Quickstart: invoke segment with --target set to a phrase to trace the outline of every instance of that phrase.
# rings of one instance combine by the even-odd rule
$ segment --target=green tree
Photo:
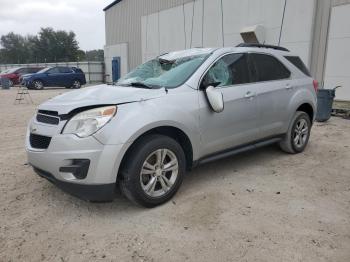
[[[76,61],[78,57],[78,52],[79,48],[75,33],[71,31],[69,32],[63,31],[61,30],[55,31],[51,28],[42,28],[37,37],[33,39],[34,43],[34,52],[38,57],[41,62],[53,62],[72,61]]]
[[[92,50],[84,52],[86,53],[86,60],[89,61],[104,61],[104,50],[100,49],[96,50]]]
[[[0,59],[2,64],[3,63],[25,63],[29,60],[28,47],[26,44],[27,40],[26,38],[18,34],[16,34],[12,32],[11,32],[6,35],[1,36],[0,41],[1,46],[2,46]]]
[[[35,36],[29,35],[24,37],[15,33],[11,32],[6,35],[1,36],[0,41],[0,63],[22,63],[45,62],[64,62],[80,60],[81,52],[79,52],[79,46],[74,32],[68,32],[61,30],[56,31],[51,28],[41,28],[40,32]]]

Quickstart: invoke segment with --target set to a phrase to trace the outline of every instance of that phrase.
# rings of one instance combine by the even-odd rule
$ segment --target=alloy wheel
[[[35,81],[34,84],[35,89],[43,89],[43,83],[40,81]]]
[[[299,119],[295,126],[293,136],[293,142],[296,147],[300,148],[304,146],[308,138],[309,133],[309,129],[308,124],[306,120],[302,118],[303,119]]]
[[[178,160],[176,156],[171,150],[167,149],[158,149],[150,154],[143,163],[140,174],[140,180],[141,186],[145,194],[151,197],[161,197],[168,193],[172,189],[175,184],[178,174],[179,165]]]
[[[81,83],[77,80],[76,79],[73,83],[73,88],[77,89],[81,87]]]

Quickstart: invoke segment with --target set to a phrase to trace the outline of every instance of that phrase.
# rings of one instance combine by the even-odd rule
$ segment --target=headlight
[[[89,110],[79,113],[69,120],[69,121],[64,128],[62,134],[74,134],[80,137],[88,137],[96,132],[108,123],[117,112],[117,106],[105,106],[107,107],[102,107]]]

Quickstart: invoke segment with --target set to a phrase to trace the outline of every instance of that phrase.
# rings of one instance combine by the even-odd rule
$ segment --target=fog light
[[[71,165],[60,167],[59,171],[63,173],[70,173],[75,177],[78,179],[85,179],[87,175],[89,169],[90,161],[89,159],[73,159]]]

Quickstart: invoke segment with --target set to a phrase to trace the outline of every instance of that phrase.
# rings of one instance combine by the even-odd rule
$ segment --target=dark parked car
[[[52,67],[46,68],[34,74],[23,75],[23,79],[22,84],[26,86],[27,88],[32,89],[42,89],[45,87],[58,87],[75,88],[79,88],[86,83],[85,75],[81,69],[73,67],[63,67],[60,66],[56,67]]]
[[[43,67],[17,67],[15,68],[11,68],[4,71],[0,73],[0,78],[5,78],[9,79],[10,83],[10,86],[12,86],[20,83],[21,82],[20,77],[26,74],[32,74],[37,72],[43,69]]]

